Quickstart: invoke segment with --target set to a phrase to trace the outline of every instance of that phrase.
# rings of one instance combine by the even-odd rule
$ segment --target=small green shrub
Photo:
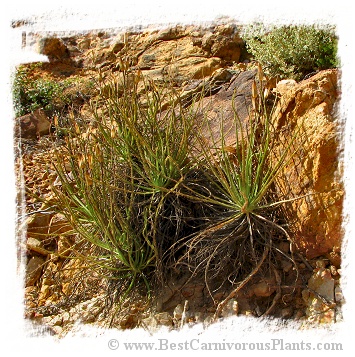
[[[265,96],[264,75],[259,65],[258,78],[254,81],[252,89],[252,110],[250,110],[248,123],[244,123],[235,111],[234,124],[236,136],[236,146],[226,146],[223,128],[223,118],[221,118],[221,138],[216,140],[212,128],[209,133],[210,146],[206,145],[202,135],[201,156],[199,161],[203,168],[204,178],[200,192],[193,191],[199,198],[214,208],[214,214],[207,218],[208,224],[182,242],[187,247],[184,254],[180,258],[180,262],[189,266],[193,274],[204,275],[207,287],[212,294],[217,280],[220,285],[229,280],[237,283],[235,293],[262,268],[272,272],[276,263],[274,258],[278,241],[292,241],[283,225],[285,219],[281,208],[286,200],[280,200],[275,188],[281,170],[290,161],[297,149],[294,143],[298,133],[297,127],[290,136],[283,141],[282,150],[278,145],[278,136],[272,121],[272,114],[276,105],[276,99],[271,106]],[[227,301],[226,299],[218,308],[216,316]],[[289,259],[295,264],[294,258],[290,255]]]
[[[16,116],[21,116],[34,111],[39,108],[43,108],[48,115],[56,114],[60,113],[68,107],[72,105],[77,101],[76,97],[81,95],[82,90],[85,86],[81,83],[77,83],[72,79],[56,80],[41,78],[32,79],[30,75],[31,70],[42,64],[38,63],[27,66],[21,65],[17,70],[14,76],[12,92],[13,94],[13,100]],[[90,85],[87,86],[86,90],[90,90]],[[70,89],[77,87],[77,91]]]
[[[149,291],[153,282],[163,277],[163,252],[186,232],[184,223],[188,215],[184,210],[184,203],[188,208],[192,205],[188,200],[180,197],[181,186],[192,165],[188,158],[191,151],[194,122],[193,112],[179,106],[178,99],[174,92],[165,88],[157,88],[151,83],[146,83],[138,73],[123,73],[123,92],[117,93],[117,82],[115,78],[99,80],[99,86],[104,87],[109,95],[92,102],[92,123],[94,127],[81,128],[73,120],[68,126],[68,133],[65,139],[66,144],[57,151],[56,169],[62,184],[59,188],[54,188],[56,194],[58,210],[65,215],[81,238],[92,245],[95,253],[85,257],[109,279],[117,281],[117,291],[122,291],[121,298],[143,283]],[[145,95],[138,96],[139,85],[151,88]],[[170,103],[170,110],[164,110],[162,106],[164,102]]]
[[[244,38],[248,51],[252,54],[257,61],[261,63],[266,73],[272,76],[278,76],[281,78],[293,78],[297,80],[303,79],[306,75],[319,70],[334,68],[338,65],[337,52],[337,38],[334,27],[329,26],[322,28],[314,26],[302,25],[298,26],[294,25],[290,26],[272,27],[271,29],[267,29],[261,25],[253,25],[245,30]]]

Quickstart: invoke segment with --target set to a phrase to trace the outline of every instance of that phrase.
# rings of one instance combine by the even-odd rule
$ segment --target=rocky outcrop
[[[238,28],[234,25],[221,25],[208,28],[200,28],[192,26],[180,26],[154,31],[150,31],[139,33],[133,33],[119,34],[113,38],[108,38],[104,34],[96,35],[91,34],[86,37],[76,41],[76,46],[80,48],[83,61],[82,65],[87,68],[92,67],[105,71],[110,70],[114,72],[122,69],[122,59],[127,59],[131,67],[141,70],[143,74],[158,82],[168,82],[174,85],[180,85],[189,80],[209,77],[218,69],[239,61],[244,51],[244,43],[238,34]],[[75,55],[70,50],[70,56]]]
[[[201,116],[207,119],[209,128],[205,130],[203,134],[207,139],[213,137],[214,144],[220,144],[220,139],[223,132],[225,145],[233,145],[236,141],[236,135],[235,120],[236,114],[242,123],[247,121],[251,103],[251,88],[257,72],[255,69],[243,71],[236,69],[224,70],[228,71],[230,75],[220,79],[212,88],[209,83],[204,85],[207,89],[205,92],[205,98],[201,99],[197,104]]]
[[[302,197],[289,204],[288,216],[294,223],[294,237],[297,248],[301,251],[310,259],[324,255],[339,267],[340,263],[340,253],[342,241],[342,203],[344,195],[344,190],[342,182],[341,139],[341,130],[336,111],[339,98],[338,70],[325,70],[312,77],[297,84],[292,81],[282,83],[278,88],[281,96],[279,106],[275,114],[275,124],[280,134],[280,142],[282,142],[282,135],[292,135],[296,130],[300,130],[295,142],[296,153],[293,159],[283,172],[279,185],[286,197],[293,198]]]

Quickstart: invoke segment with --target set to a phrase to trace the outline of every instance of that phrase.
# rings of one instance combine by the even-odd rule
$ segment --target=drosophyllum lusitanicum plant
[[[126,66],[117,78],[98,80],[105,97],[92,102],[92,126],[80,127],[74,120],[68,131],[64,146],[57,151],[56,169],[62,185],[55,188],[58,210],[65,215],[75,231],[91,248],[85,257],[96,270],[114,284],[116,293],[121,299],[140,286],[144,286],[149,297],[152,287],[159,288],[169,275],[187,269],[192,277],[198,275],[204,276],[208,289],[213,280],[231,281],[233,289],[230,295],[217,306],[216,317],[227,302],[258,272],[265,269],[279,277],[274,265],[275,252],[283,253],[276,248],[279,241],[292,241],[284,226],[282,206],[286,199],[279,200],[275,189],[279,173],[292,157],[297,129],[281,147],[277,144],[277,136],[271,119],[276,100],[270,105],[266,97],[263,74],[260,66],[252,88],[252,103],[247,121],[243,121],[235,112],[234,121],[236,133],[235,146],[226,145],[222,124],[218,143],[208,125],[208,120],[197,119],[199,110],[196,99],[188,109],[182,103],[178,94],[167,84],[160,87]],[[291,253],[288,258],[297,267]]]
[[[200,136],[201,141],[199,161],[204,178],[200,183],[202,187],[194,192],[206,205],[211,207],[212,216],[208,217],[207,224],[195,234],[181,242],[186,248],[178,263],[185,264],[189,266],[194,275],[203,274],[208,287],[219,280],[221,285],[228,280],[235,287],[229,296],[219,304],[215,316],[217,317],[227,302],[235,296],[242,287],[246,285],[255,274],[263,270],[275,275],[276,281],[280,281],[280,276],[274,266],[276,252],[286,255],[277,248],[280,241],[288,241],[292,247],[292,240],[286,229],[282,206],[289,200],[278,198],[275,188],[279,174],[297,150],[295,143],[299,130],[294,128],[293,133],[281,145],[271,119],[277,103],[275,98],[270,105],[263,72],[259,65],[257,75],[252,85],[252,99],[248,119],[243,121],[234,109],[235,145],[226,145],[222,122],[220,138],[216,139],[210,128],[207,140],[211,145],[206,145],[206,134]],[[288,257],[298,271],[292,252]]]
[[[195,202],[188,197],[192,195],[182,193],[195,162],[190,158],[194,143],[198,139],[193,134],[196,127],[195,112],[190,108],[184,108],[177,94],[166,85],[159,87],[152,82],[142,77],[141,73],[132,71],[127,66],[119,76],[106,79],[100,78],[98,85],[105,96],[92,103],[92,118],[90,127],[81,127],[73,120],[67,134],[65,145],[58,150],[56,169],[62,184],[59,188],[55,188],[59,211],[63,213],[83,240],[93,247],[85,258],[108,279],[116,284],[116,290],[121,297],[133,291],[136,286],[145,286],[149,296],[153,286],[163,281],[168,270],[164,252],[192,230],[195,213]]]

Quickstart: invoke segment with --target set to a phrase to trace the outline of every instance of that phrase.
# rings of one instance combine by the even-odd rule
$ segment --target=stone
[[[291,318],[293,315],[294,311],[292,306],[290,306],[283,308],[281,311],[281,317],[285,319]]]
[[[42,280],[42,285],[53,285],[57,282],[56,281],[54,278],[55,275],[58,271],[58,265],[51,261],[49,261],[43,273]]]
[[[265,280],[251,286],[253,287],[250,288],[254,295],[258,297],[268,297],[274,293],[275,291],[275,287],[273,286],[271,286],[275,284],[275,282]]]
[[[176,27],[171,27],[164,29],[160,30],[155,36],[155,41],[169,41],[178,39],[185,36],[185,31],[183,27],[179,26],[174,26]]]
[[[196,49],[188,36],[174,35],[174,31],[167,32],[163,31],[159,36],[163,38],[174,37],[174,40],[168,40],[156,39],[139,54],[136,67],[140,69],[144,75],[156,81],[162,82],[168,80],[172,81],[179,85],[185,81],[193,79],[201,79],[209,76],[217,69],[222,67],[222,62],[220,58],[216,56],[206,56],[201,49]]]
[[[154,316],[158,323],[158,325],[169,326],[173,326],[173,319],[171,315],[167,312],[163,312],[159,313],[154,315]]]
[[[50,285],[46,285],[42,284],[39,294],[38,299],[38,306],[45,306],[49,298],[53,295],[54,291],[53,287]]]
[[[225,146],[235,145],[236,139],[236,132],[234,122],[235,110],[243,125],[246,126],[251,104],[251,92],[252,84],[255,78],[256,70],[247,70],[249,71],[236,72],[231,79],[223,85],[216,94],[202,99],[196,103],[199,109],[199,115],[201,119],[208,118],[208,125],[204,125],[202,129],[202,134],[211,145],[216,146],[220,145],[221,139],[221,129],[224,133]],[[234,99],[234,107],[232,102],[233,97]],[[236,92],[239,94],[234,98]]]
[[[216,26],[213,30],[204,34],[200,42],[194,41],[195,45],[200,45],[202,49],[213,56],[218,57],[222,59],[227,62],[237,62],[239,61],[244,44],[243,40],[239,36],[236,27],[233,25],[222,25]]]
[[[274,115],[273,119],[276,130],[280,135],[279,142],[283,142],[286,135],[293,135],[295,128],[300,128],[300,131],[294,142],[294,146],[298,149],[289,164],[286,165],[280,173],[279,190],[281,194],[290,198],[298,198],[286,206],[289,220],[294,221],[296,225],[293,236],[297,249],[304,254],[308,260],[323,256],[330,260],[336,267],[340,266],[341,249],[343,233],[342,224],[342,212],[344,193],[342,178],[343,163],[341,159],[340,124],[337,119],[336,111],[339,99],[338,70],[333,69],[321,71],[312,77],[296,84],[292,83],[291,88],[285,87]]]
[[[53,326],[63,326],[64,322],[63,324],[63,316],[64,315],[60,314],[55,316],[51,319],[50,320],[50,325]]]
[[[114,43],[111,48],[111,51],[116,54],[122,50],[124,48],[125,44],[125,43],[121,41],[118,41]]]
[[[338,276],[339,274],[337,268],[333,265],[331,265],[330,268],[331,274],[334,276]]]
[[[317,260],[316,263],[316,268],[323,269],[326,267],[326,262],[323,260]]]
[[[183,312],[184,309],[182,304],[178,304],[174,310],[173,313],[173,318],[177,320],[181,320]]]
[[[26,267],[26,287],[32,286],[36,284],[36,283],[39,279],[41,275],[45,261],[44,257],[34,256],[29,259],[29,260]]]
[[[288,254],[289,254],[290,250],[290,242],[280,242],[277,246],[283,253]]]
[[[49,119],[45,113],[43,109],[38,109],[33,112],[17,118],[15,120],[15,126],[14,130],[15,136],[20,137],[26,139],[39,139],[43,135],[49,134],[51,127],[51,123]]]
[[[38,42],[38,49],[39,53],[48,56],[48,59],[51,61],[57,60],[61,60],[69,57],[69,52],[66,46],[63,41],[59,38],[53,37],[43,37],[45,38],[41,38]]]
[[[189,79],[199,79],[207,77],[213,74],[214,71],[221,68],[222,64],[221,60],[217,57],[206,58],[202,57],[198,57],[192,56],[192,57],[184,59],[172,64],[168,65],[166,68],[169,77],[170,75],[178,85]]]
[[[140,326],[144,328],[146,330],[153,332],[157,330],[158,328],[158,323],[157,319],[153,316],[148,316],[150,317],[143,318],[140,322]]]
[[[334,280],[332,277],[329,269],[321,268],[319,270],[314,273],[311,277],[308,282],[308,287],[313,290],[315,291],[326,299],[327,301],[332,302],[334,301],[334,289],[335,285]]]
[[[62,315],[62,326],[67,324],[71,322],[71,314],[67,311],[65,311]]]
[[[72,228],[64,215],[60,213],[58,213],[53,216],[52,217],[49,223],[48,232],[48,234],[53,235],[58,235],[58,236],[68,232],[72,230]]]
[[[291,268],[292,270],[293,264],[291,261],[287,260],[282,260],[281,262],[281,266],[284,272],[286,273],[290,272]]]
[[[343,303],[345,302],[344,297],[342,293],[342,291],[340,287],[341,286],[336,286],[334,290],[335,301],[339,303]]]
[[[316,321],[322,323],[328,323],[333,321],[335,316],[334,307],[335,309],[335,283],[332,277],[329,269],[321,268],[317,268],[311,277],[308,281],[308,290],[302,292],[302,296],[306,304],[306,315],[310,321]]]
[[[122,318],[119,323],[119,324],[122,329],[130,329],[135,327],[138,321],[138,320],[136,315],[128,314]]]
[[[297,83],[295,80],[291,79],[285,79],[278,82],[277,82],[275,90],[279,95],[284,96],[288,93],[294,89],[297,84]]]
[[[35,308],[37,307],[38,291],[38,287],[36,286],[27,286],[24,291],[25,299],[25,305],[27,309]]]
[[[235,315],[237,315],[239,311],[239,308],[238,301],[232,299],[227,302],[227,303],[224,307],[221,312],[221,316],[223,317],[227,317]]]
[[[55,326],[50,327],[51,331],[54,331],[52,332],[56,335],[58,335],[62,334],[63,330],[63,327],[55,325]]]
[[[29,237],[26,242],[26,248],[30,251],[38,253],[42,255],[46,256],[49,254],[51,254],[51,252],[44,248],[43,245],[43,241],[39,240],[35,238]]]
[[[85,38],[79,39],[77,43],[78,48],[82,50],[86,50],[89,49],[92,42],[93,41],[89,38],[87,37]]]
[[[37,239],[41,241],[46,240],[49,238],[47,234],[48,233],[48,229],[51,216],[52,215],[40,212],[39,212],[32,214],[28,217],[24,223],[24,227],[26,227],[27,236],[27,240],[29,238],[33,238]]]

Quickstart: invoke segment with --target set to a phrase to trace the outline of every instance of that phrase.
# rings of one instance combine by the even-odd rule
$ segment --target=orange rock
[[[280,103],[274,118],[280,136],[280,141],[284,140],[282,135],[292,135],[292,128],[300,127],[300,133],[295,144],[298,150],[292,161],[283,171],[279,183],[282,191],[288,198],[306,196],[288,205],[288,216],[295,224],[294,238],[297,248],[305,254],[308,259],[324,255],[338,268],[340,264],[340,250],[343,233],[342,228],[342,207],[344,192],[341,180],[342,168],[342,163],[339,157],[341,146],[340,128],[335,116],[336,104],[338,99],[338,70],[325,70],[306,80],[283,90]]]

